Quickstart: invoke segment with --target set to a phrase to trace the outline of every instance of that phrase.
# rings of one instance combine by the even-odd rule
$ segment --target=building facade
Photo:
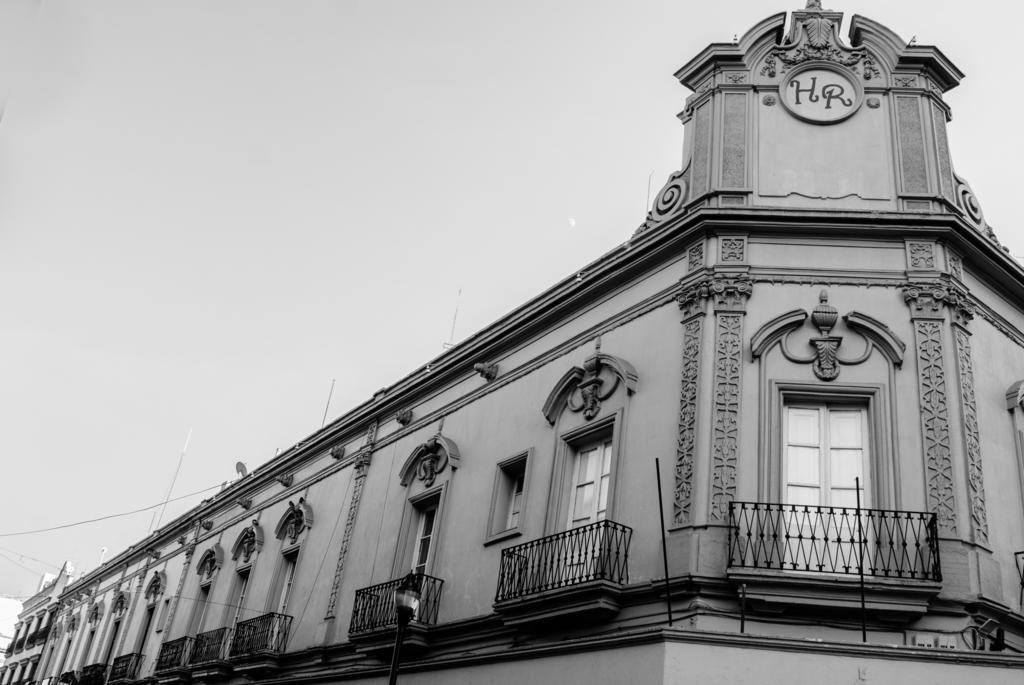
[[[54,578],[51,573],[48,580],[45,575],[37,593],[25,601],[15,626],[14,635],[5,652],[6,659],[0,667],[0,685],[16,685],[37,681],[46,668],[53,649],[48,639],[60,605],[60,597],[73,578],[71,564],[65,563]]]
[[[604,256],[351,411],[68,587],[46,645],[53,652],[34,678],[86,683],[381,682],[387,673],[396,627],[394,593],[409,572],[421,595],[401,653],[403,682],[789,683],[825,672],[833,682],[1018,683],[1024,661],[1024,270],[1002,248],[966,182],[954,172],[946,136],[949,109],[942,97],[963,74],[935,47],[911,45],[872,19],[852,17],[848,42],[839,35],[842,16],[811,1],[804,10],[770,16],[733,43],[710,45],[675,74],[692,92],[680,117],[685,127],[684,166],[668,179],[639,230]]]

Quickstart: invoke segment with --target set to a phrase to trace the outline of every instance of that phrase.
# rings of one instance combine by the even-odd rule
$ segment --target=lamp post
[[[405,576],[394,594],[394,600],[397,625],[395,641],[390,670],[389,685],[395,685],[397,682],[400,654],[406,628],[417,610],[420,602],[420,575],[413,572]]]

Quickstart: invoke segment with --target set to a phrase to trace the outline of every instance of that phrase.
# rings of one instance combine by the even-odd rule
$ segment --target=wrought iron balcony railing
[[[107,665],[103,663],[96,663],[84,667],[82,670],[78,680],[78,685],[104,685],[107,668]]]
[[[164,643],[161,647],[155,667],[155,672],[158,673],[178,668],[182,668],[188,664],[193,645],[195,638],[186,636]]]
[[[15,647],[15,641],[11,640],[6,649],[4,653],[4,657],[9,657],[14,653]]]
[[[17,653],[23,650],[26,640],[24,636],[17,640],[14,644],[14,653]]]
[[[397,627],[394,599],[395,592],[405,579],[405,577],[357,590],[349,632],[353,634]],[[424,625],[432,625],[436,623],[444,580],[421,573],[413,574],[419,586],[421,595],[419,607],[410,622]]]
[[[64,672],[59,676],[58,681],[67,685],[76,685],[79,681],[79,672],[74,670]]]
[[[188,663],[192,665],[214,661],[219,661],[224,659],[225,646],[229,635],[229,628],[224,627],[198,634],[194,639]]]
[[[495,601],[515,599],[538,593],[565,588],[595,580],[603,580],[618,584],[628,583],[628,553],[633,529],[615,522],[606,520],[547,536],[502,550],[498,584]]]
[[[110,683],[117,681],[133,680],[137,679],[143,657],[141,653],[134,653],[119,656],[113,660],[107,682]]]
[[[229,653],[232,658],[241,657],[264,652],[282,653],[285,649],[292,620],[291,616],[275,613],[269,613],[258,617],[236,623]]]
[[[928,581],[941,581],[936,515],[934,513],[734,501],[730,503],[729,552],[729,568],[756,568],[819,573],[859,575],[863,566],[863,575],[877,578],[895,578]]]
[[[51,630],[52,624],[48,623],[46,625],[37,630],[35,637],[35,644],[43,644],[47,638]]]
[[[1015,562],[1020,580],[1020,586],[1019,603],[1024,605],[1024,551],[1014,552]]]

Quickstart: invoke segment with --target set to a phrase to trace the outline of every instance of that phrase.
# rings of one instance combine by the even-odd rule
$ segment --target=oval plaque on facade
[[[785,108],[795,116],[803,120],[815,123],[828,124],[839,122],[854,114],[863,102],[863,90],[853,74],[837,68],[826,63],[806,63],[789,72],[780,84],[780,99]]]

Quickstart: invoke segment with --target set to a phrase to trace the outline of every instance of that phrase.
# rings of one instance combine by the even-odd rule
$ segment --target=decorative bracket
[[[404,426],[408,425],[413,419],[413,414],[412,409],[405,409],[397,412],[395,416],[396,421],[401,425]]]
[[[474,371],[483,377],[488,382],[495,380],[498,374],[499,370],[498,364],[494,363],[476,363],[473,367]]]
[[[252,506],[252,498],[241,498],[236,500],[236,504],[243,508],[245,510],[249,510]]]
[[[293,482],[294,478],[293,474],[286,474],[284,475],[278,475],[275,479],[283,486],[287,488],[291,486]]]
[[[338,460],[342,459],[344,457],[346,450],[345,446],[340,444],[332,447],[329,452],[330,455],[333,459]]]

